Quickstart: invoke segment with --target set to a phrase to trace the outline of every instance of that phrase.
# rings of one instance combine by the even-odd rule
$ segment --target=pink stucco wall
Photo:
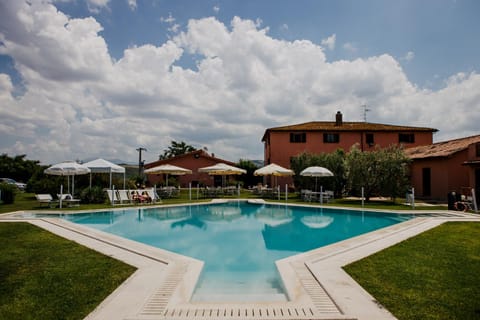
[[[374,145],[370,146],[366,144],[366,132],[339,132],[340,138],[339,143],[325,143],[323,140],[323,132],[306,132],[306,143],[290,143],[290,132],[284,131],[279,132],[271,131],[265,144],[264,154],[266,163],[275,163],[288,168],[290,167],[290,158],[304,152],[311,153],[330,153],[340,148],[347,151],[355,144],[359,144],[359,147],[366,151],[373,150],[375,146],[386,147],[393,144],[398,144],[398,132],[374,132]],[[423,145],[427,145],[432,143],[432,132],[415,132],[415,142],[406,144],[405,147],[411,147]]]

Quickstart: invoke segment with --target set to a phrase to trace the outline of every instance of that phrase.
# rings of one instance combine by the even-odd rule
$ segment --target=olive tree
[[[291,169],[295,172],[294,181],[296,186],[301,189],[313,189],[315,182],[314,178],[301,176],[300,172],[304,169],[311,166],[320,166],[329,169],[335,175],[332,177],[325,177],[319,178],[322,186],[326,189],[333,190],[337,197],[341,195],[345,186],[345,153],[342,149],[338,149],[332,153],[321,153],[319,154],[303,153],[291,159]]]
[[[347,186],[350,194],[355,195],[360,195],[362,186],[364,189],[364,195],[367,201],[373,196],[377,195],[391,197],[393,200],[406,191],[408,184],[408,180],[407,173],[409,160],[400,146],[391,146],[383,149],[378,148],[373,151],[361,151],[355,144],[346,157]]]

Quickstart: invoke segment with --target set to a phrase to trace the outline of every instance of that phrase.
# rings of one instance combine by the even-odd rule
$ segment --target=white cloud
[[[330,50],[334,50],[335,48],[336,38],[336,34],[334,34],[329,37],[321,41],[321,45],[325,46]]]
[[[289,30],[289,28],[288,24],[285,23],[281,25],[280,28],[280,29],[284,31]]]
[[[213,11],[217,14],[219,13],[220,9],[220,7],[216,5],[216,6],[213,7]]]
[[[174,22],[177,20],[173,17],[171,13],[169,13],[168,17],[161,17],[160,20],[161,22],[166,23],[170,26],[166,28],[168,31],[174,33],[178,33],[180,29],[180,24]]]
[[[87,0],[87,5],[90,12],[97,14],[104,8],[108,8],[108,4],[110,0]]]
[[[349,42],[348,42],[343,45],[343,47],[344,49],[349,52],[354,53],[358,51],[358,49],[355,43]]]
[[[127,0],[127,2],[129,6],[132,11],[136,10],[137,6],[137,0]]]
[[[180,24],[175,24],[171,25],[171,26],[167,28],[167,30],[173,33],[178,33],[180,29],[181,25],[180,27]]]
[[[442,139],[462,135],[478,134],[479,113],[471,111],[480,104],[480,76],[475,73],[453,75],[442,90],[434,91],[418,88],[408,80],[398,61],[388,54],[361,59],[327,62],[322,47],[307,40],[287,41],[276,39],[268,35],[268,28],[259,29],[257,22],[235,17],[228,26],[214,18],[190,20],[185,30],[160,46],[149,44],[127,49],[119,60],[113,60],[100,33],[102,27],[94,18],[74,19],[68,17],[47,3],[24,4],[16,1],[4,6],[6,10],[0,13],[0,53],[11,56],[24,82],[25,92],[21,97],[13,97],[14,87],[9,76],[0,73],[0,153],[20,154],[49,163],[70,159],[83,159],[93,157],[116,158],[133,161],[139,156],[135,149],[142,145],[150,151],[145,154],[146,161],[152,161],[174,140],[182,140],[199,148],[206,147],[217,156],[234,161],[240,158],[263,158],[263,146],[260,140],[266,128],[315,120],[333,120],[337,110],[342,110],[345,121],[360,121],[362,117],[360,105],[366,103],[370,110],[369,121],[406,125],[429,126],[440,129],[435,138]],[[177,65],[185,54],[198,54],[198,67],[191,71]],[[176,20],[170,15],[166,19],[172,24]]]
[[[414,52],[410,51],[408,52],[407,52],[403,59],[408,62],[412,61],[413,60],[415,56]]]
[[[171,24],[175,22],[176,20],[172,15],[170,12],[169,15],[166,17],[160,17],[160,21],[163,22]]]

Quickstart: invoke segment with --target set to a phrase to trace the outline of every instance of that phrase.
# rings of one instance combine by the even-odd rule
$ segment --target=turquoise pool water
[[[70,215],[64,218],[70,221],[201,260],[206,262],[192,300],[199,301],[211,299],[212,295],[218,298],[234,295],[258,300],[260,296],[268,300],[286,300],[282,287],[282,282],[276,269],[275,261],[290,256],[346,239],[407,220],[411,217],[404,215],[335,209],[252,204],[242,201],[227,203],[164,208],[115,210],[106,212]]]

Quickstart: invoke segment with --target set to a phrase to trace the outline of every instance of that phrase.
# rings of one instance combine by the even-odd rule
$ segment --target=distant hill
[[[118,159],[104,159],[115,164],[120,165],[136,165],[138,168],[138,162],[133,161],[126,161]],[[81,160],[82,163],[84,163],[92,161],[98,159],[98,157],[96,158],[89,158]]]
[[[258,167],[260,168],[264,166],[264,160],[249,160],[252,162]]]

